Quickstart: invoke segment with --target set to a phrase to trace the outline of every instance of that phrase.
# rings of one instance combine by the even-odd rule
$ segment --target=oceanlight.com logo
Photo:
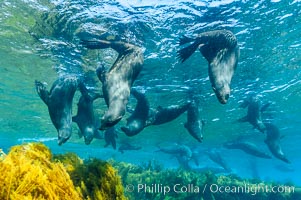
[[[230,185],[207,184],[200,186],[195,185],[191,184],[184,185],[180,184],[171,185],[155,184],[140,184],[134,185],[130,184],[126,185],[125,189],[127,192],[148,193],[161,193],[165,195],[169,193],[203,193],[207,192],[216,193],[226,193],[241,194],[245,193],[246,194],[255,195],[259,193],[295,193],[295,186],[275,185],[253,184],[246,183],[240,186]]]
[[[237,193],[235,194],[243,193],[252,194],[250,195],[255,195],[259,193],[294,193],[295,189],[295,187],[294,186],[276,185],[278,186],[259,184],[245,184],[241,186],[221,186],[217,184],[210,184],[209,189],[211,193]],[[205,184],[204,189],[205,187],[204,191],[206,190],[207,184]]]

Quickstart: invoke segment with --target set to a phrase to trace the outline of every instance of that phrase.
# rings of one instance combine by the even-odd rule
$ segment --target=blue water
[[[291,181],[300,186],[301,169],[300,145],[301,139],[301,78],[301,0],[241,1],[230,0],[220,1],[198,1],[190,0],[184,1],[138,0],[58,1],[2,0],[0,8],[0,112],[0,148],[8,151],[11,146],[25,142],[40,141],[49,146],[54,153],[75,152],[83,158],[96,157],[103,159],[114,159],[139,164],[153,159],[169,168],[177,168],[179,164],[175,158],[155,151],[161,146],[184,144],[200,152],[200,166],[216,166],[202,151],[214,148],[219,150],[235,174],[248,178],[258,176],[263,180],[284,182]],[[111,147],[104,148],[104,140],[95,140],[89,145],[85,145],[83,139],[78,137],[77,128],[74,123],[72,139],[58,147],[56,139],[57,133],[49,118],[47,108],[36,93],[34,85],[35,79],[47,83],[48,89],[57,77],[66,74],[75,74],[88,77],[86,82],[89,86],[100,90],[100,83],[95,78],[95,69],[101,62],[108,68],[114,61],[117,53],[111,50],[88,51],[79,45],[79,37],[97,35],[105,32],[116,35],[126,41],[143,47],[145,59],[143,70],[133,86],[144,88],[152,107],[179,104],[187,99],[187,88],[193,88],[198,92],[201,103],[201,115],[207,121],[202,145],[189,135],[183,125],[186,120],[185,114],[172,122],[159,126],[148,127],[138,135],[130,138],[120,131],[117,141],[119,146],[123,141],[142,146],[140,151],[128,151],[122,154]],[[241,52],[239,63],[231,84],[232,91],[229,101],[226,105],[221,105],[217,100],[211,88],[208,76],[206,60],[197,52],[183,64],[176,60],[176,53],[179,49],[178,40],[181,35],[193,36],[202,32],[217,29],[228,29],[236,35]],[[238,150],[228,150],[221,147],[224,142],[242,137],[252,142],[268,153],[267,147],[263,141],[266,137],[247,123],[234,123],[246,114],[246,109],[239,108],[239,104],[250,90],[260,94],[263,100],[272,102],[265,117],[273,121],[279,128],[284,137],[281,141],[282,149],[292,164],[287,164],[275,158],[268,160],[253,157]],[[100,118],[106,109],[104,101],[98,99],[95,103],[95,111]],[[126,123],[127,114],[119,124],[118,128]],[[135,101],[131,98],[129,105],[135,107]],[[73,104],[77,102],[80,94],[76,94]]]

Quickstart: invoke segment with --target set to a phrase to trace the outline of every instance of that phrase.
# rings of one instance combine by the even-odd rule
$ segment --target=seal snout
[[[69,138],[70,137],[66,138],[62,137],[58,137],[58,145],[60,146],[66,142]]]
[[[71,130],[67,129],[62,129],[58,131],[58,145],[61,145],[65,143],[71,136]]]
[[[93,134],[92,136],[88,135],[90,136],[84,136],[84,140],[86,145],[88,145],[92,142],[93,138]]]
[[[222,98],[221,98],[220,102],[223,104],[226,104],[230,96],[230,94],[224,94],[226,95]]]
[[[218,88],[213,86],[212,88],[215,93],[217,97],[219,102],[222,104],[226,104],[230,96],[230,87],[226,85],[221,86],[223,87],[218,87]]]

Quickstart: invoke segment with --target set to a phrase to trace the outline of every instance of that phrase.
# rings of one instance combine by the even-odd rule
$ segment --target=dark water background
[[[252,177],[256,172],[262,180],[292,181],[300,186],[301,146],[301,119],[301,0],[287,1],[283,0],[241,1],[230,0],[220,1],[185,1],[135,0],[113,1],[109,0],[87,1],[55,1],[1,0],[0,7],[0,131],[0,147],[6,151],[13,145],[31,141],[41,141],[48,145],[54,153],[75,152],[84,158],[93,157],[126,161],[139,164],[153,159],[169,167],[179,167],[176,159],[161,153],[155,153],[159,146],[178,144],[185,144],[200,152],[201,166],[216,166],[201,152],[207,149],[216,148],[220,151],[234,172],[243,177]],[[77,136],[77,128],[74,124],[72,139],[62,146],[57,145],[57,133],[49,118],[47,108],[37,95],[34,86],[34,80],[41,80],[50,86],[57,77],[66,74],[75,74],[86,77],[89,86],[100,89],[100,84],[95,75],[94,71],[101,62],[108,68],[116,58],[116,53],[111,50],[88,51],[79,44],[79,38],[101,34],[105,32],[117,35],[123,40],[145,47],[145,61],[143,70],[135,83],[135,87],[142,87],[153,107],[180,103],[187,100],[187,89],[192,88],[198,92],[201,101],[202,115],[206,122],[204,140],[201,145],[189,135],[183,125],[186,120],[185,114],[171,123],[147,128],[137,136],[129,138],[122,133],[119,134],[118,143],[127,142],[142,146],[141,150],[121,153],[109,147],[103,148],[104,140],[95,140],[89,145],[85,145],[83,139]],[[232,31],[237,37],[241,51],[238,67],[232,81],[232,92],[229,102],[222,106],[217,100],[210,86],[205,59],[197,52],[183,64],[179,63],[176,58],[176,52],[179,48],[177,43],[180,35],[192,36],[201,32],[218,29],[227,29]],[[277,125],[284,136],[281,143],[284,152],[292,163],[288,165],[275,158],[269,160],[257,159],[237,150],[228,150],[221,148],[224,142],[241,137],[254,143],[269,153],[263,141],[265,136],[251,127],[248,123],[234,123],[246,114],[246,110],[238,107],[240,101],[251,91],[260,94],[263,101],[273,101],[264,117]],[[103,100],[96,100],[94,109],[100,118],[106,108]],[[135,107],[135,101],[131,98],[130,105]],[[118,127],[126,123],[124,117]],[[74,104],[77,102],[79,94],[75,95]]]

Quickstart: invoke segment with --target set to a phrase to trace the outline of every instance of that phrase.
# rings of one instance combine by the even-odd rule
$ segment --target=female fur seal
[[[95,136],[99,135],[95,117],[94,114],[93,107],[93,103],[97,98],[102,97],[98,94],[89,94],[88,90],[87,89],[84,85],[85,84],[80,84],[80,89],[82,96],[81,96],[77,105],[78,106],[77,115],[73,117],[72,116],[72,121],[76,123],[77,123],[82,135],[84,136],[85,144],[89,145]]]
[[[100,130],[103,130],[113,126],[121,120],[125,113],[127,103],[129,98],[132,85],[139,74],[142,68],[143,64],[143,53],[141,48],[131,44],[119,41],[101,40],[89,41],[83,40],[82,43],[84,46],[90,49],[97,49],[112,48],[118,52],[118,56],[112,67],[106,72],[103,67],[97,68],[97,73],[98,77],[102,83],[103,95],[108,108],[101,120]]]
[[[284,154],[280,145],[280,141],[281,137],[279,129],[277,126],[271,123],[264,123],[264,124],[266,128],[266,132],[267,136],[264,142],[266,143],[269,149],[274,156],[279,159],[287,163],[291,163],[286,157]]]
[[[140,92],[133,88],[131,91],[131,94],[137,99],[137,103],[135,109],[132,114],[127,120],[127,122],[126,126],[122,126],[121,129],[127,136],[132,136],[136,135],[144,129],[147,125],[147,121],[149,116],[149,112],[150,108],[148,100],[146,98],[145,94]]]
[[[185,103],[180,105],[172,105],[164,108],[160,106],[158,106],[155,110],[154,108],[150,108],[149,103],[144,93],[142,93],[134,89],[133,88],[131,93],[132,93],[135,98],[137,99],[137,103],[135,109],[132,114],[127,120],[127,122],[126,126],[121,127],[121,130],[128,136],[132,136],[136,135],[140,132],[146,127],[152,125],[159,125],[170,122],[178,117],[187,110],[190,104],[190,102]]]
[[[205,123],[205,121],[200,118],[199,108],[199,104],[197,100],[195,99],[193,99],[190,104],[187,110],[187,121],[184,125],[184,126],[188,131],[192,137],[196,139],[198,142],[202,142],[203,138],[203,131]]]
[[[261,101],[258,96],[259,95],[253,94],[251,94],[248,98],[244,100],[240,107],[244,108],[248,107],[248,111],[246,116],[237,120],[240,122],[249,122],[252,126],[262,132],[263,134],[266,128],[262,120],[262,112],[266,109],[267,109],[270,104],[270,102],[263,105]]]
[[[271,159],[272,157],[258,148],[256,145],[250,142],[242,141],[236,141],[232,142],[228,142],[224,144],[224,147],[228,149],[239,149],[243,151],[248,154],[258,157],[262,158]]]
[[[230,86],[231,80],[237,65],[239,54],[239,48],[237,44],[237,40],[234,34],[227,30],[218,30],[214,31],[210,31],[202,33],[200,35],[193,39],[185,36],[180,39],[180,45],[193,42],[192,44],[178,51],[178,58],[183,62],[188,59],[198,48],[204,57],[205,57],[209,64],[208,68],[209,76],[213,91],[214,91],[220,103],[226,104],[228,99],[230,95]]]
[[[40,97],[48,107],[49,114],[53,124],[58,132],[58,144],[60,145],[64,143],[71,137],[72,133],[72,103],[74,95],[78,87],[79,81],[78,77],[70,76],[66,76],[58,79],[53,83],[52,87],[49,93],[43,83],[35,80],[35,84],[37,92]]]

